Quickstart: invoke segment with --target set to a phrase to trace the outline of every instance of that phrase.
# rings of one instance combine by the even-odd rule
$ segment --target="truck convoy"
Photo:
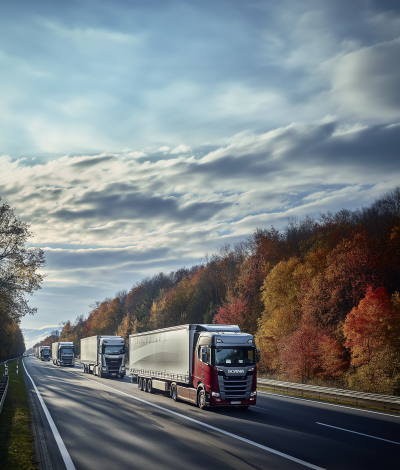
[[[81,352],[81,361],[85,373],[92,373],[100,377],[114,377],[124,378],[126,373],[125,366],[125,340],[120,336],[93,336],[80,340]]]
[[[237,325],[193,324],[178,326],[130,335],[129,340],[129,371],[133,382],[136,375],[139,389],[151,393],[153,389],[169,392],[174,401],[183,400],[196,404],[202,409],[208,406],[225,406],[238,405],[243,409],[256,404],[257,390],[257,363],[260,359],[259,350],[255,348],[254,337],[246,333],[242,333]]]
[[[34,353],[37,358],[43,361],[50,361],[50,346],[40,346],[35,348],[34,349]]]
[[[56,342],[52,344],[52,354],[53,364],[60,366],[75,366],[74,353],[74,347],[73,342]]]

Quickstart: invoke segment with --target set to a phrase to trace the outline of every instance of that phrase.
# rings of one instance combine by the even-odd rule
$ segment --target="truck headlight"
[[[213,392],[212,390],[211,395],[213,397],[220,397],[220,392]]]
[[[257,391],[251,391],[250,396],[256,396],[257,395]]]
[[[102,370],[107,370],[107,367],[104,367],[103,365]]]
[[[121,367],[121,370],[124,371],[125,369],[125,367]]]

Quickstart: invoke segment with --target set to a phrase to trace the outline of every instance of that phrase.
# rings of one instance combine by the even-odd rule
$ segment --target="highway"
[[[28,392],[38,405],[51,458],[53,468],[70,470],[179,469],[222,469],[263,469],[296,470],[305,469],[370,470],[400,468],[400,414],[381,413],[267,393],[259,393],[256,406],[244,411],[234,407],[207,410],[203,411],[191,404],[175,402],[166,395],[141,392],[126,376],[124,380],[100,378],[84,373],[79,364],[73,368],[60,368],[49,362],[42,362],[33,357],[27,357],[23,362],[39,393],[55,425],[51,427],[31,382],[26,375]],[[60,436],[53,434],[55,427]],[[68,457],[72,462],[68,467]]]

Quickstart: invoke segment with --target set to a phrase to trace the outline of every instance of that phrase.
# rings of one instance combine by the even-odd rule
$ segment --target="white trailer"
[[[135,375],[139,376],[154,375],[157,377],[169,379],[188,384],[192,373],[193,359],[193,349],[194,335],[196,331],[196,325],[188,325],[188,324],[132,335],[129,338],[129,356],[130,372]]]
[[[87,338],[81,339],[80,343],[81,347],[81,361],[85,373],[92,373],[101,377],[114,377],[124,378],[125,374],[125,342],[121,336],[93,336]]]

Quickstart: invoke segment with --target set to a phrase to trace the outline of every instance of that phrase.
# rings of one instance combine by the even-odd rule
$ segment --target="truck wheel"
[[[203,410],[204,409],[206,408],[206,397],[204,389],[201,389],[198,394],[198,407]]]
[[[151,379],[148,379],[147,382],[147,391],[148,393],[152,393],[153,391],[152,387],[152,383]]]
[[[171,386],[171,397],[176,403],[178,400],[177,387],[175,384]]]
[[[137,381],[138,385],[138,387],[141,391],[142,387],[142,379],[140,376]]]
[[[98,367],[97,368],[97,376],[100,378],[102,378],[102,369]]]

